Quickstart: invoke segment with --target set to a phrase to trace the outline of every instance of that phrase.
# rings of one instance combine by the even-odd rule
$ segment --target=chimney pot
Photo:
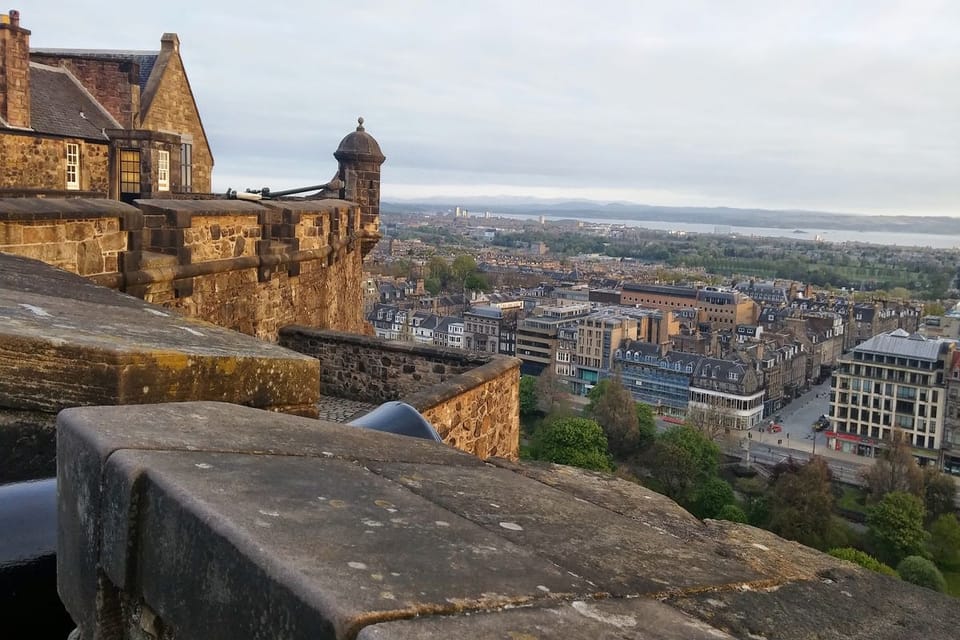
[[[20,19],[20,14],[18,10],[13,9],[9,13],[10,22],[13,27],[19,27]]]

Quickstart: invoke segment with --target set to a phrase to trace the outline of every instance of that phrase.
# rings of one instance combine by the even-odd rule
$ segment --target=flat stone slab
[[[529,606],[479,614],[424,618],[377,624],[364,628],[357,640],[437,640],[453,638],[467,638],[479,640],[561,638],[568,640],[619,640],[625,638],[640,640],[733,640],[733,637],[690,616],[683,615],[672,608],[655,601],[642,599],[608,599],[604,600],[575,600],[551,606]]]
[[[960,626],[960,602],[859,568],[746,525],[695,519],[674,504],[622,479],[553,465],[489,464],[438,443],[219,403],[200,402],[162,405],[76,408],[60,413],[58,430],[59,592],[86,639],[112,628],[139,627],[155,636],[183,638],[306,637],[374,640],[420,638],[754,638],[798,640],[802,638],[947,638]]]
[[[218,400],[315,416],[319,387],[319,366],[316,360],[269,343],[190,318],[91,283],[87,280],[33,260],[0,254],[0,408],[53,413],[70,406],[167,402],[185,400]]]

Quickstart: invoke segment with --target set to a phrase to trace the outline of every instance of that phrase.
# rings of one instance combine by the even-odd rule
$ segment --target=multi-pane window
[[[80,159],[79,144],[73,143],[66,143],[66,189],[71,190],[79,190],[80,186]]]
[[[192,143],[181,143],[181,188],[183,192],[192,192]]]
[[[169,151],[161,150],[158,153],[158,180],[157,187],[158,191],[169,191],[169,180],[170,158]]]
[[[134,193],[138,194],[141,192],[140,151],[126,149],[120,151],[120,170],[121,192],[126,193]]]

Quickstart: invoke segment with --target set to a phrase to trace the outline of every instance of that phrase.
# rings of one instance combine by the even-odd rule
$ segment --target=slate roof
[[[938,360],[942,349],[946,348],[947,341],[936,339],[929,339],[917,334],[909,334],[901,328],[888,333],[882,333],[875,336],[855,347],[855,352],[863,352],[897,356],[903,356],[930,361]]]
[[[137,64],[139,68],[139,74],[138,81],[141,91],[145,90],[147,82],[159,55],[159,51],[131,50],[108,50],[86,49],[52,48],[31,49],[31,54],[78,58],[129,62]]]
[[[105,141],[109,140],[102,130],[109,128],[120,128],[119,124],[89,93],[69,71],[61,67],[52,67],[35,63],[30,63],[31,105],[31,128],[39,133],[58,135]]]

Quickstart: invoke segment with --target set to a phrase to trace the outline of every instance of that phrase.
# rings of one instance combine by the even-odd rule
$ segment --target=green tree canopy
[[[815,457],[805,464],[783,472],[776,480],[772,488],[770,530],[786,538],[817,548],[825,548],[830,537],[832,524],[833,499],[830,472],[824,460],[819,457]]]
[[[475,258],[468,254],[461,254],[455,258],[450,268],[452,280],[463,290],[467,289],[467,282],[470,277],[475,275],[477,271],[477,264]]]
[[[903,580],[935,591],[942,592],[946,591],[946,583],[942,574],[930,560],[921,556],[912,555],[903,559],[897,566],[897,572]]]
[[[635,407],[640,437],[639,445],[641,449],[646,449],[650,447],[655,440],[656,432],[656,426],[655,419],[652,407],[648,404],[641,402],[636,402]]]
[[[735,505],[736,501],[732,487],[724,480],[716,476],[707,479],[698,486],[695,493],[693,508],[693,514],[702,519],[709,518],[717,518],[719,513],[727,506]],[[746,517],[744,513],[744,522]]]
[[[519,406],[520,416],[527,417],[534,415],[537,411],[536,385],[537,379],[532,376],[522,376],[519,385]]]
[[[947,570],[955,570],[960,569],[960,525],[954,513],[941,515],[931,524],[929,532],[930,536],[927,546],[933,560],[940,567]]]
[[[535,433],[533,452],[537,459],[599,471],[609,471],[611,467],[607,454],[607,441],[602,429],[598,423],[589,419],[573,417],[560,417],[545,422]]]
[[[673,499],[685,504],[689,504],[695,487],[717,474],[720,449],[701,433],[686,425],[677,425],[658,435],[652,448],[648,466],[652,475],[663,487],[666,494]]]
[[[897,577],[897,572],[891,567],[874,558],[865,552],[851,547],[845,547],[830,549],[828,552],[831,556],[857,564],[872,571],[886,575]]]
[[[736,504],[727,504],[715,515],[716,519],[739,523],[747,523],[748,519],[746,514],[740,506]]]
[[[880,503],[871,508],[867,515],[868,535],[876,556],[880,559],[892,565],[911,555],[922,555],[927,536],[923,528],[924,514],[924,506],[920,499],[914,495],[898,491],[886,494]]]

